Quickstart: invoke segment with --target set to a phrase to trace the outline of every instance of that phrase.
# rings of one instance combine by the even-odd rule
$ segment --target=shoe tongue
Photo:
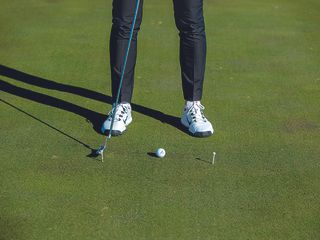
[[[193,105],[200,104],[200,101],[187,101],[185,105],[186,110],[187,109],[190,109]]]
[[[195,115],[193,116],[196,116],[197,121],[205,121],[205,119],[203,115],[202,111],[204,108],[200,103],[200,102],[197,104],[195,104],[190,107],[189,111]]]
[[[114,102],[113,104],[113,108],[116,108],[117,110],[120,109],[130,109],[130,104],[125,102],[121,103],[118,103],[117,107]]]
[[[185,111],[187,111],[194,108],[199,109],[201,109],[201,105],[202,106],[200,102],[201,101],[187,101],[185,105]]]
[[[122,106],[122,108],[129,109],[130,109],[130,103],[124,102],[123,102],[118,105]]]
[[[199,106],[195,105],[194,106],[190,108],[190,111],[194,113],[195,114],[200,116],[201,114],[201,108],[200,110]]]

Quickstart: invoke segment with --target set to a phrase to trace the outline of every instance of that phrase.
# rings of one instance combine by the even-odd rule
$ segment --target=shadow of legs
[[[111,97],[98,92],[74,86],[55,82],[51,80],[49,80],[28,74],[0,64],[0,75],[19,81],[36,86],[53,90],[70,93],[90,99],[100,101],[112,105],[112,99]],[[65,101],[18,87],[4,82],[6,84],[4,88],[11,93],[40,103],[59,108],[78,114],[90,120],[95,130],[100,133],[100,128],[105,116],[93,111],[81,107]],[[180,130],[185,133],[189,134],[187,130],[180,124],[180,118],[162,113],[162,112],[146,107],[132,103],[132,109],[137,112],[162,122],[163,123],[168,124]],[[37,97],[32,97],[33,93],[37,95]]]
[[[100,130],[101,125],[105,118],[105,116],[101,114],[85,108],[79,106],[65,101],[60,99],[30,90],[15,86],[4,81],[0,80],[0,90],[35,102],[53,107],[65,110],[76,114],[90,121],[94,129],[97,133],[101,133]]]

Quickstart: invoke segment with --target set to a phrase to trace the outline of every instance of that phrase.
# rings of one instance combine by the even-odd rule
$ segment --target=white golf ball
[[[157,157],[162,158],[164,157],[166,153],[164,149],[162,148],[158,148],[155,153]]]

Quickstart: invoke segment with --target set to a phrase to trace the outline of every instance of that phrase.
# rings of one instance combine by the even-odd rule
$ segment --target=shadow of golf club
[[[4,81],[0,80],[0,90],[5,91],[3,92],[11,93],[17,96],[43,104],[72,112],[81,116],[85,118],[91,122],[96,132],[100,132],[99,126],[101,125],[105,117],[104,115],[100,114],[73,104],[67,102],[59,99],[42,94],[29,90],[18,87],[10,84]],[[92,148],[87,144],[55,127],[33,115],[6,101],[0,98],[0,101],[9,106],[28,116],[41,123],[72,140],[80,144],[92,152],[86,156],[93,159],[98,157],[97,149]]]
[[[0,79],[0,90],[14,95],[20,97],[42,104],[60,109],[74,113],[90,121],[93,127],[96,132],[100,133],[100,127],[105,117],[104,115],[82,107],[68,102],[60,99],[30,90],[19,87],[6,82]]]
[[[0,101],[7,105],[24,114],[28,116],[41,123],[50,128],[67,137],[67,138],[71,139],[80,144],[86,148],[91,150],[92,151],[96,151],[89,146],[89,145],[62,131],[48,123],[29,113],[28,113],[20,108],[0,98]]]
[[[1,90],[5,91],[14,95],[26,98],[30,100],[34,101],[71,112],[86,118],[92,123],[94,129],[97,133],[101,133],[100,128],[105,116],[96,112],[62,100],[43,94],[15,86],[4,81],[0,81],[5,85],[1,86]],[[22,82],[47,89],[74,94],[83,97],[94,100],[100,101],[112,105],[112,97],[105,95],[101,93],[83,88],[56,82],[28,74],[0,64],[0,75]],[[180,118],[166,114],[162,112],[146,107],[137,104],[131,103],[133,111],[137,112],[157,120],[163,123],[168,124],[187,134],[189,134],[187,130],[180,124]]]

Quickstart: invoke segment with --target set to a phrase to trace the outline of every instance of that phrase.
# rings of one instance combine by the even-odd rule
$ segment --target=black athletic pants
[[[203,0],[173,0],[175,21],[180,37],[180,57],[181,73],[183,92],[185,100],[194,101],[201,100],[205,68],[206,56],[206,41],[203,11]],[[130,33],[130,30],[133,19],[136,1],[134,0],[113,0],[112,21],[113,22],[110,39],[110,58],[112,85],[112,90],[113,100],[115,101],[120,80],[121,71]],[[123,81],[122,89],[120,95],[120,102],[131,102],[134,82],[134,72],[137,54],[137,37],[142,19],[143,0],[141,0],[136,23],[135,25],[133,38]]]

